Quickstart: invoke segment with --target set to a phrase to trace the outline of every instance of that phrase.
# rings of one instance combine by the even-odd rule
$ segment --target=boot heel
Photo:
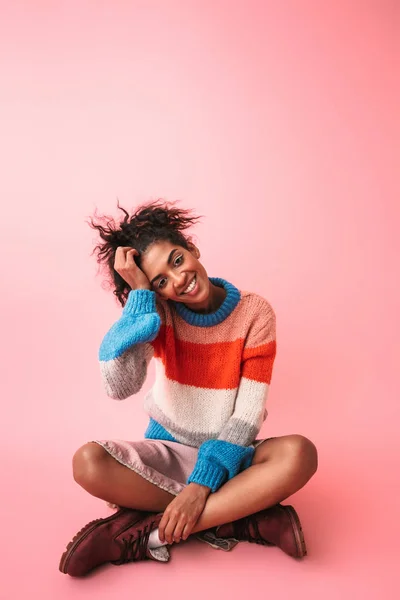
[[[297,551],[297,558],[302,558],[307,555],[307,550],[300,520],[293,506],[284,506],[284,508],[287,512],[290,518],[292,525],[296,543]]]

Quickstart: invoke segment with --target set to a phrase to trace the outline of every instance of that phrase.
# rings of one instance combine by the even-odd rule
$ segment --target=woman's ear
[[[190,252],[194,255],[196,259],[199,259],[200,257],[200,252],[198,248],[192,243],[188,243],[188,247]]]

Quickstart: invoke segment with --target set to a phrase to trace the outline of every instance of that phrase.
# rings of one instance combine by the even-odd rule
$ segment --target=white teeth
[[[183,294],[190,293],[195,288],[196,282],[196,275],[193,280],[186,290],[184,290]]]

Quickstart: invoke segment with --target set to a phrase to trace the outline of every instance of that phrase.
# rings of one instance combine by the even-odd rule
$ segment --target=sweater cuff
[[[196,464],[188,480],[188,483],[193,482],[210,488],[213,493],[219,489],[226,479],[226,469],[216,464],[213,464],[206,460],[199,459]]]
[[[139,289],[137,290],[132,290],[129,292],[128,299],[125,306],[123,310],[123,314],[128,314],[132,315],[139,314],[156,313],[156,294],[154,291],[145,289]]]

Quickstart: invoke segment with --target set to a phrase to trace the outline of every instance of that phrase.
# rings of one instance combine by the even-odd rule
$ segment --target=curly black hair
[[[150,245],[158,241],[169,241],[186,249],[192,241],[191,237],[182,233],[200,220],[200,216],[191,215],[192,210],[175,208],[175,202],[169,202],[159,199],[139,206],[131,215],[117,202],[117,206],[125,215],[122,221],[118,222],[112,217],[105,215],[98,215],[96,209],[93,217],[89,217],[88,225],[97,231],[102,241],[96,245],[92,254],[97,254],[97,263],[105,268],[108,283],[121,305],[124,306],[131,288],[114,269],[115,252],[119,246],[132,247],[139,251],[140,256],[135,256],[135,261],[140,268],[141,257]]]

